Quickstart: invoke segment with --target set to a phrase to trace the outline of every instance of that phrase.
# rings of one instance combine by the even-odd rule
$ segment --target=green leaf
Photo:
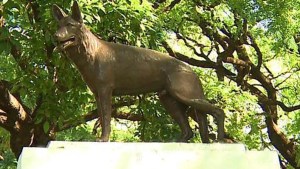
[[[9,53],[10,49],[10,44],[5,41],[0,41],[0,54],[3,53]]]
[[[102,10],[102,13],[103,11],[106,15],[106,10],[102,3],[98,3],[98,8]]]
[[[46,121],[43,125],[43,129],[46,134],[49,130],[50,126],[50,125],[48,121]]]

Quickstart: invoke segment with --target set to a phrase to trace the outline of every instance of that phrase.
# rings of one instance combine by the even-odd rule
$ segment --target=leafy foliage
[[[1,145],[0,150],[0,157],[3,158],[0,162],[0,169],[16,169],[16,160],[13,153],[11,151],[9,147],[9,133],[6,131],[2,129],[0,129],[0,141]]]

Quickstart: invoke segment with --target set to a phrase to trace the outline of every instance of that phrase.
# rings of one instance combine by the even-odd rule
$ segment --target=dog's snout
[[[54,40],[57,42],[61,41],[63,38],[62,34],[58,31],[58,33],[57,31],[54,35]]]
[[[67,36],[68,38],[68,33],[69,33],[66,29],[65,27],[59,29],[55,32],[54,37],[56,40],[64,40]]]

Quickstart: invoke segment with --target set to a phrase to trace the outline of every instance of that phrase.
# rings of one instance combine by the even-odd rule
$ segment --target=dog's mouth
[[[68,39],[57,42],[59,43],[59,47],[60,46],[64,49],[70,46],[75,45],[76,40],[75,36],[72,36],[68,38]]]

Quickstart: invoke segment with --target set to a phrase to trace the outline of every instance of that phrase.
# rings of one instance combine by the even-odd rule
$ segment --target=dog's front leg
[[[100,141],[105,142],[109,141],[109,137],[111,129],[110,122],[111,122],[112,98],[112,90],[109,88],[102,88],[98,90],[96,96],[97,105],[98,113],[101,119],[102,124],[101,122],[102,131],[100,139]]]

